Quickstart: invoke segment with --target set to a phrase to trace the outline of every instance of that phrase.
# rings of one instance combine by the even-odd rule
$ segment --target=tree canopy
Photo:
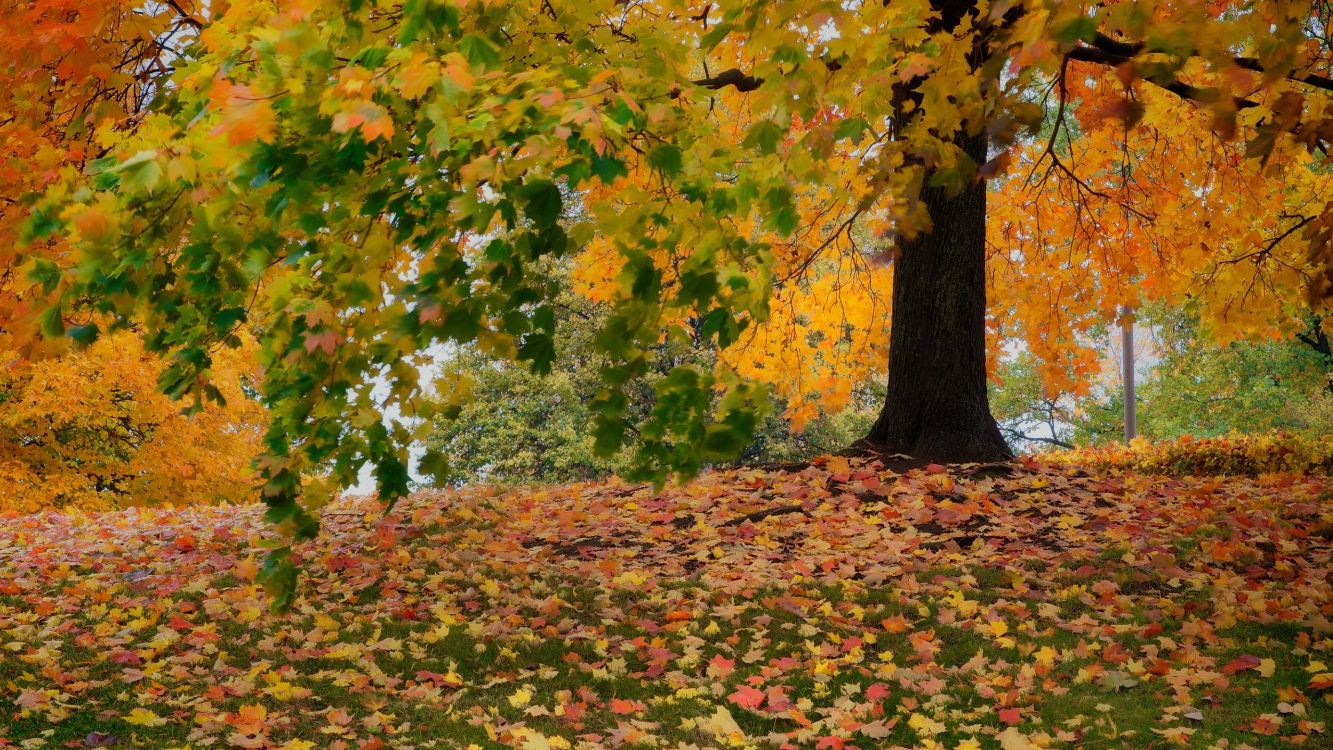
[[[99,333],[96,320],[138,321],[169,362],[161,386],[171,395],[221,400],[211,377],[215,353],[251,327],[263,356],[262,396],[272,415],[259,465],[271,519],[299,539],[318,529],[309,507],[328,492],[319,481],[300,504],[303,472],[327,468],[329,485],[350,483],[365,463],[373,466],[381,494],[389,500],[407,493],[408,446],[431,417],[421,397],[420,357],[438,342],[470,343],[541,371],[550,368],[556,288],[533,265],[548,256],[584,259],[583,286],[611,309],[595,346],[607,359],[593,429],[600,451],[637,445],[630,474],[658,478],[734,454],[756,429],[763,390],[755,380],[777,384],[799,420],[849,399],[850,383],[883,367],[885,346],[896,347],[885,413],[915,431],[928,416],[887,414],[917,398],[911,389],[966,384],[970,422],[919,442],[934,450],[942,439],[990,424],[984,396],[984,315],[987,284],[991,335],[1019,336],[1047,364],[1052,387],[1074,385],[1089,366],[1069,330],[1107,321],[1141,298],[1191,298],[1222,337],[1284,330],[1300,319],[1307,298],[1321,305],[1333,293],[1333,232],[1326,150],[1332,136],[1329,9],[1320,3],[919,1],[876,3],[302,1],[293,4],[244,1],[210,5],[210,17],[164,13],[197,32],[179,53],[129,65],[131,79],[153,80],[150,111],[106,132],[107,154],[86,164],[71,159],[27,218],[28,248],[13,260],[20,304],[5,313],[43,308],[42,330],[86,343]],[[624,386],[647,367],[648,350],[695,327],[723,351],[715,368],[679,367],[659,381],[652,411],[637,425],[628,418]],[[963,346],[944,341],[928,358],[910,349],[933,335],[905,322],[936,316],[961,331]],[[67,75],[59,63],[21,59],[7,74],[27,78]],[[292,574],[283,549],[271,560],[268,581],[289,591]],[[942,349],[964,353],[950,378],[929,369]],[[583,218],[566,227],[558,220],[571,200],[583,206]],[[956,198],[967,222],[951,222],[938,209]],[[423,471],[439,471],[444,456],[427,454]]]

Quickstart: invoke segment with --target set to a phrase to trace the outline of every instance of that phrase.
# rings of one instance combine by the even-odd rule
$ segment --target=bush
[[[1333,473],[1333,438],[1281,432],[1269,432],[1250,435],[1234,433],[1221,437],[1197,438],[1186,436],[1170,441],[1151,443],[1141,438],[1135,440],[1128,446],[1089,447],[1050,453],[1041,458],[1056,464],[1118,469],[1149,474],[1184,475],[1254,475],[1279,472],[1314,473]]]

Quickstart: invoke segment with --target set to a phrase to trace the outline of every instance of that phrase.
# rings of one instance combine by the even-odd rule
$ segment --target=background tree
[[[102,338],[83,351],[36,360],[0,369],[0,510],[28,511],[69,506],[95,510],[136,505],[237,502],[252,497],[255,479],[251,465],[267,420],[262,406],[246,391],[258,381],[249,346],[223,352],[216,358],[213,378],[228,400],[226,408],[212,404],[191,415],[182,414],[181,405],[158,391],[156,379],[162,368],[157,356],[144,350],[137,333],[124,331]]]
[[[1235,341],[1220,347],[1190,309],[1154,304],[1138,311],[1139,350],[1138,425],[1140,436],[1150,441],[1169,441],[1186,436],[1216,437],[1242,433],[1280,432],[1317,437],[1333,433],[1333,361],[1317,349],[1321,322],[1312,318],[1307,330],[1290,337],[1265,340]],[[1103,329],[1089,331],[1085,347],[1102,350],[1101,369],[1081,394],[1047,390],[1037,358],[1024,349],[1002,358],[990,398],[1002,432],[1018,449],[1036,451],[1059,447],[1114,445],[1123,441],[1123,393],[1119,375],[1119,350],[1106,344],[1119,331]]]
[[[1184,436],[1213,437],[1236,433],[1279,431],[1319,436],[1333,433],[1333,394],[1330,390],[1331,362],[1296,337],[1264,341],[1236,341],[1219,348],[1194,315],[1185,310],[1156,306],[1142,312],[1141,319],[1151,336],[1152,362],[1147,376],[1139,389],[1139,427],[1141,436],[1152,441],[1171,440]],[[1081,444],[1098,444],[1119,441],[1121,399],[1117,384],[1081,401],[1078,411],[1080,418],[1071,421],[1074,439]]]
[[[1078,405],[1068,394],[1048,391],[1035,358],[1030,352],[1024,350],[1002,359],[999,364],[996,378],[991,382],[989,399],[1000,430],[1009,445],[1020,451],[1035,451],[1074,447],[1073,432],[1077,422],[1074,410]]]
[[[443,372],[437,388],[445,396],[424,446],[449,457],[447,482],[454,485],[487,482],[520,483],[550,483],[597,480],[630,469],[632,456],[626,448],[608,456],[599,454],[588,425],[594,417],[589,407],[603,386],[599,371],[606,363],[593,344],[608,313],[606,307],[570,290],[554,298],[557,338],[561,343],[549,374],[539,375],[522,366],[482,354],[469,345],[456,348],[438,363]],[[806,460],[836,451],[860,437],[870,425],[878,396],[875,388],[863,387],[852,407],[836,414],[816,416],[795,431],[780,409],[770,410],[751,440],[734,460],[719,464],[755,465]],[[662,341],[653,351],[647,369],[626,386],[628,418],[639,424],[654,408],[657,383],[681,364],[711,369],[718,354],[714,345],[698,337]],[[569,275],[566,269],[551,269],[560,277]]]

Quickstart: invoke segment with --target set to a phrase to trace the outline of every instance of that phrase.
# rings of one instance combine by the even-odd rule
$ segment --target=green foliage
[[[1053,397],[1046,395],[1036,361],[1029,351],[1021,351],[999,364],[998,381],[989,383],[989,401],[992,412],[1006,440],[1014,447],[1024,450],[1039,450],[1051,447],[1069,448],[1074,446],[1071,441],[1075,417],[1069,407],[1069,398],[1059,395]]]
[[[1333,433],[1333,358],[1328,355],[1329,340],[1313,319],[1308,330],[1289,340],[1237,341],[1219,347],[1189,311],[1156,304],[1139,312],[1139,336],[1149,342],[1139,354],[1139,380],[1136,390],[1138,434],[1152,442],[1277,431],[1315,436]],[[991,408],[1006,437],[1018,447],[1028,450],[1117,443],[1123,439],[1123,393],[1118,376],[1095,386],[1088,395],[1045,394],[1035,359],[1025,350],[1003,360],[998,371],[1000,383],[991,385]]]
[[[1200,328],[1196,320],[1184,312],[1162,308],[1151,310],[1147,320],[1153,326],[1162,357],[1141,389],[1141,433],[1151,440],[1171,440],[1188,435],[1198,437],[1219,436],[1234,432],[1259,432],[1278,430],[1316,434],[1333,434],[1333,361],[1299,339],[1268,341],[1239,341],[1218,347]]]
[[[633,469],[634,453],[623,447],[606,454],[598,451],[597,432],[589,428],[594,418],[594,404],[605,389],[601,370],[609,363],[593,344],[610,311],[570,291],[553,300],[554,323],[560,345],[548,375],[536,374],[526,367],[485,355],[473,346],[455,347],[443,363],[431,432],[424,441],[431,454],[443,457],[448,465],[436,478],[448,486],[476,483],[557,483],[594,480]],[[719,445],[703,462],[710,465],[752,465],[804,460],[843,448],[866,433],[873,416],[876,394],[867,393],[859,409],[817,419],[796,433],[782,417],[780,403],[746,433],[716,431],[704,437],[704,445]],[[626,397],[624,411],[636,431],[656,412],[688,407],[674,393],[697,394],[701,390],[683,374],[711,371],[717,349],[701,331],[708,321],[691,321],[689,336],[668,338],[653,349],[645,370],[628,380],[620,390]],[[565,273],[552,268],[552,277],[563,280]],[[695,405],[713,409],[713,403]]]

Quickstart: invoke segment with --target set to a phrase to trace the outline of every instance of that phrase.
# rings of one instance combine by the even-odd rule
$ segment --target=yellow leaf
[[[1275,660],[1271,658],[1263,658],[1257,668],[1257,671],[1264,677],[1272,677],[1276,668]]]
[[[1053,666],[1054,662],[1058,655],[1057,651],[1047,645],[1043,647],[1034,653],[1034,660],[1040,665],[1048,667]]]
[[[520,688],[508,698],[509,703],[515,708],[520,708],[529,704],[533,696],[532,690],[526,688]]]
[[[1000,733],[996,736],[1000,743],[1002,750],[1038,750],[1037,746],[1029,740],[1029,738],[1011,727]]]
[[[122,717],[125,722],[134,725],[149,727],[154,727],[161,726],[167,723],[166,719],[160,717],[150,710],[140,707],[136,707],[126,715]]]

